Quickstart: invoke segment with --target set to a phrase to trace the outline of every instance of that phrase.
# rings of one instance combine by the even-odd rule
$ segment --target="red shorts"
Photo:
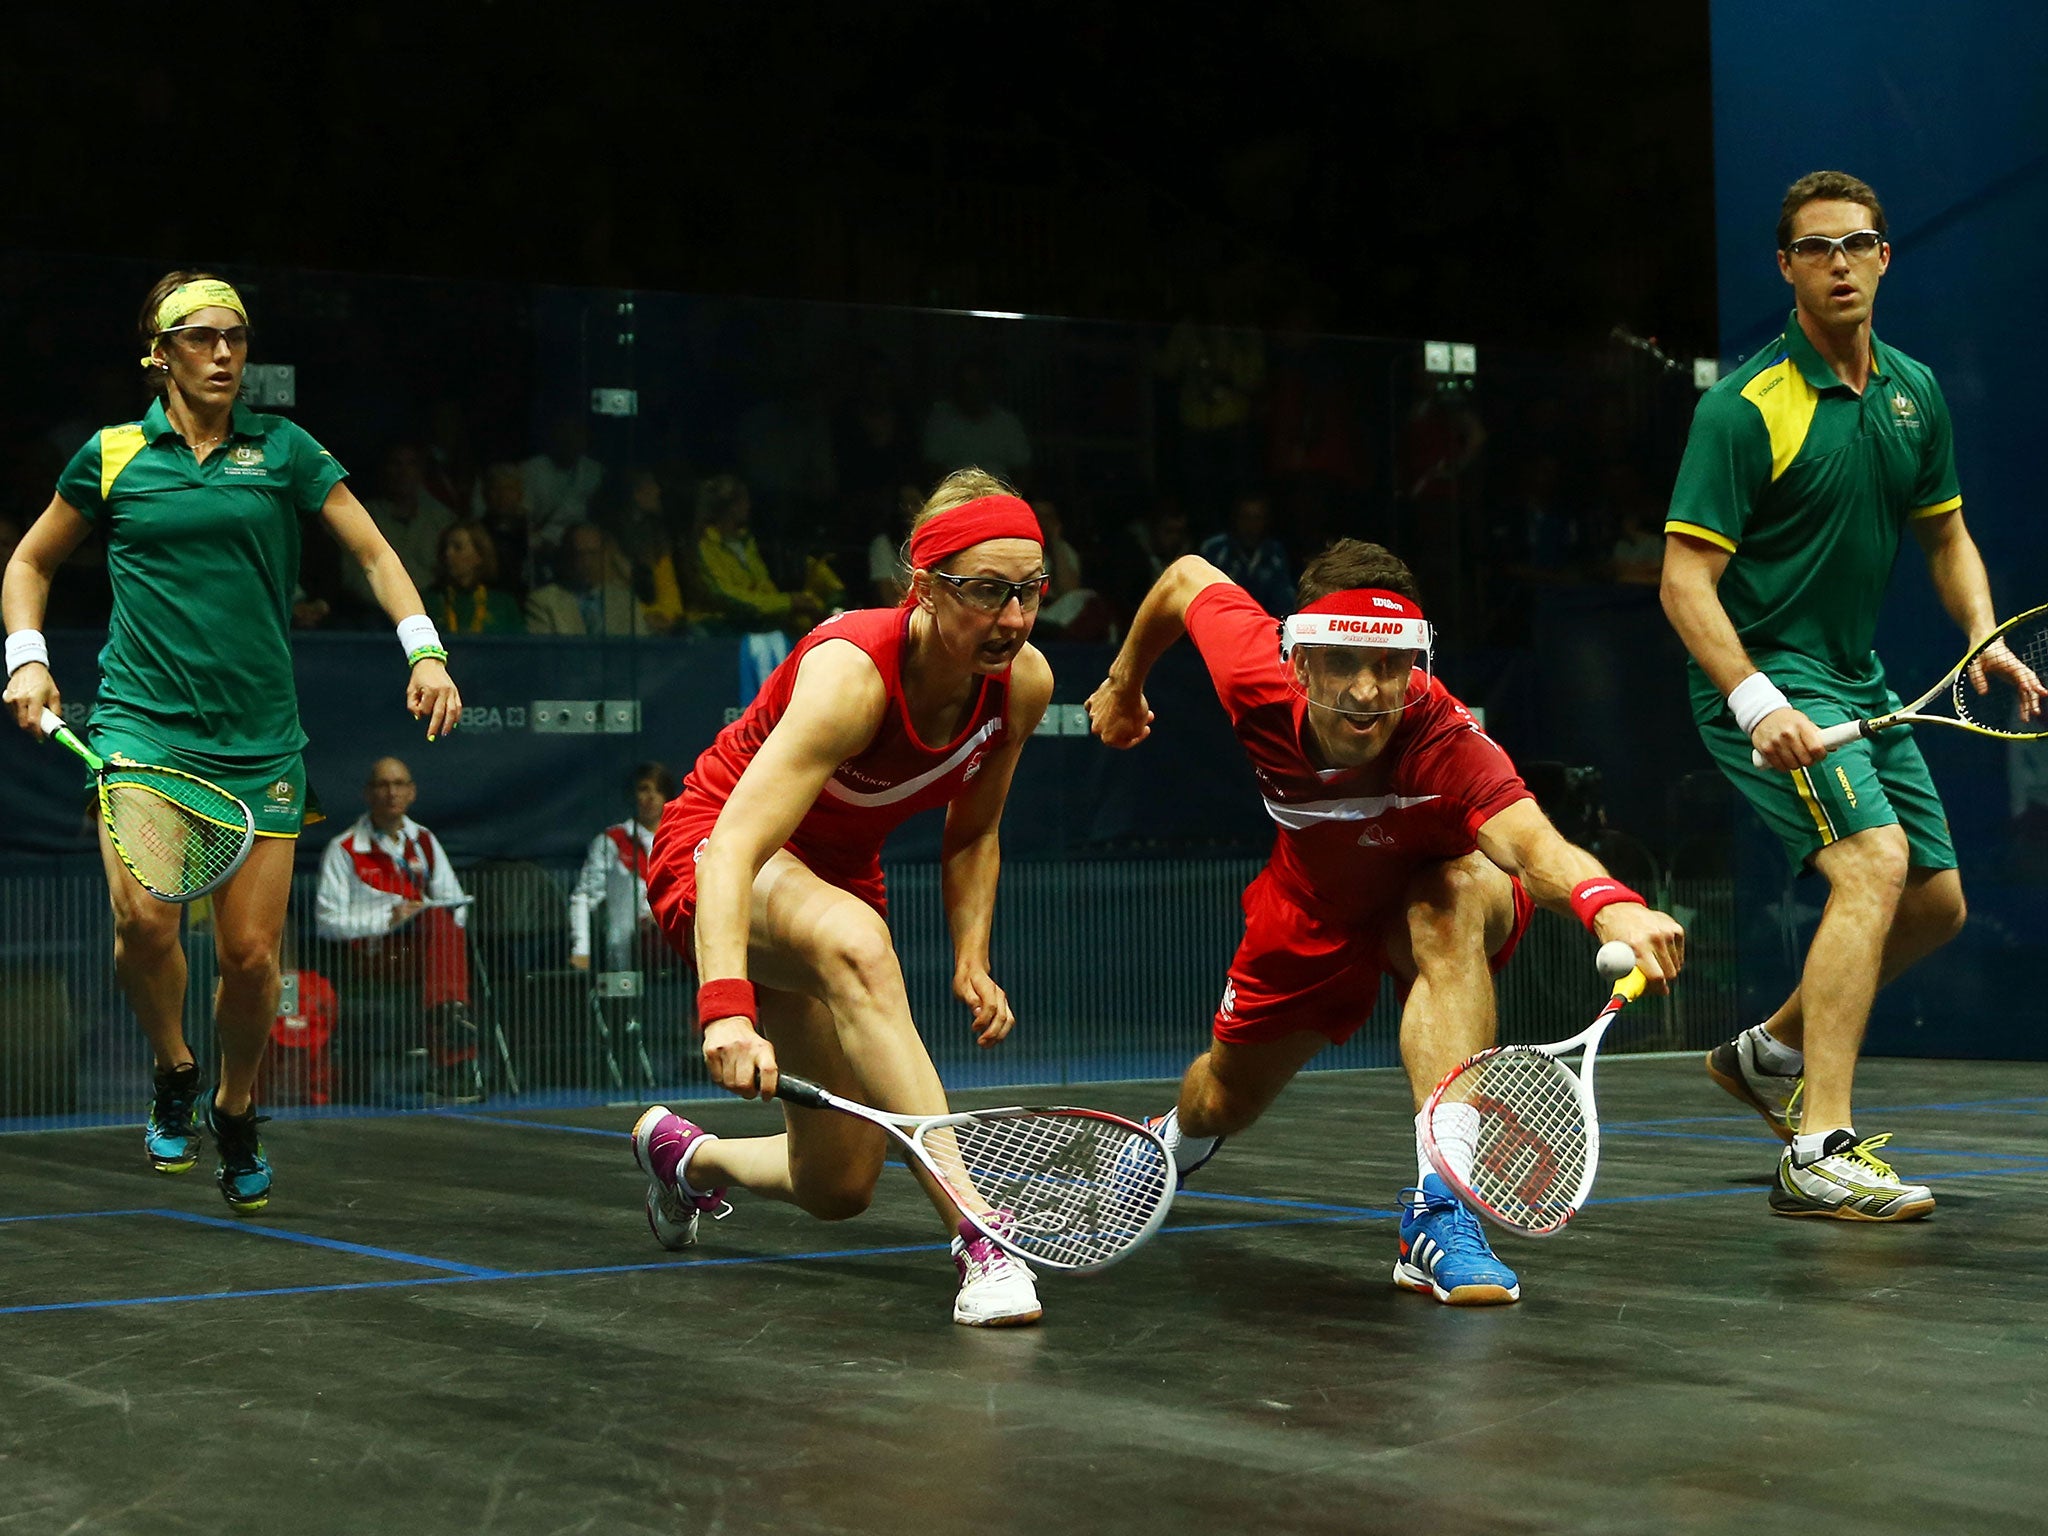
[[[1263,1043],[1304,1031],[1320,1032],[1334,1044],[1342,1044],[1365,1023],[1377,1002],[1380,981],[1387,968],[1382,929],[1361,928],[1313,916],[1279,888],[1267,868],[1243,892],[1246,933],[1229,967],[1229,980],[1212,1028],[1216,1040],[1235,1044]],[[1507,940],[1488,963],[1495,974],[1506,965],[1527,929],[1535,907],[1519,880],[1511,878],[1515,920]]]
[[[653,840],[647,879],[649,907],[665,942],[676,952],[694,963],[692,936],[697,899],[696,866],[722,807],[687,789],[666,806]],[[866,902],[887,919],[886,890],[877,853],[867,868],[836,870],[792,842],[784,846],[823,879]]]

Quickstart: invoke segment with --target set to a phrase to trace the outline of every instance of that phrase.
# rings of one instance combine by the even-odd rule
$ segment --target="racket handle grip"
[[[63,730],[66,722],[54,711],[46,707],[41,712],[39,723],[40,729],[45,737],[54,737],[58,731]]]
[[[1861,719],[1852,719],[1820,729],[1819,738],[1823,751],[1831,752],[1836,748],[1870,734],[1869,722]],[[1769,768],[1761,753],[1753,749],[1751,754],[1753,765],[1759,768]]]
[[[821,1109],[830,1108],[829,1101],[824,1091],[815,1084],[803,1078],[785,1072],[779,1073],[775,1097],[806,1107]]]

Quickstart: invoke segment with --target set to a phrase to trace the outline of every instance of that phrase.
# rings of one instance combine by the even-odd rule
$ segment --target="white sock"
[[[1792,1148],[1794,1162],[1801,1166],[1809,1165],[1824,1155],[1825,1144],[1836,1135],[1836,1130],[1808,1133],[1797,1133],[1794,1138]],[[1856,1140],[1853,1128],[1839,1128],[1847,1131],[1852,1143]]]
[[[1795,1076],[1803,1073],[1803,1052],[1779,1041],[1763,1026],[1759,1025],[1750,1031],[1754,1052],[1759,1065],[1772,1075]]]
[[[1434,1128],[1438,1149],[1459,1179],[1469,1183],[1475,1159],[1481,1120],[1478,1110],[1468,1104],[1442,1103],[1435,1110]],[[1419,1112],[1415,1118],[1418,1167],[1418,1183],[1436,1170],[1424,1150],[1424,1116]]]
[[[1184,1133],[1180,1125],[1177,1106],[1169,1111],[1158,1133],[1174,1158],[1176,1171],[1198,1163],[1212,1151],[1219,1138],[1194,1136]]]
[[[718,1139],[715,1135],[706,1134],[699,1137],[691,1142],[678,1162],[676,1173],[677,1182],[684,1195],[694,1198],[705,1198],[711,1192],[695,1188],[688,1180],[687,1171],[690,1163],[696,1154],[707,1144]]]

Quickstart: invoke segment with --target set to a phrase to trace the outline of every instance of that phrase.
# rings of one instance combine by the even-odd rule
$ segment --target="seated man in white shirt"
[[[418,986],[435,1096],[467,1103],[481,1098],[475,1028],[469,1016],[470,974],[463,933],[466,897],[438,838],[407,815],[418,790],[405,763],[388,756],[373,763],[365,791],[369,812],[323,850],[316,906],[316,928],[321,938],[349,943],[354,982]]]
[[[601,904],[603,909],[605,968],[613,970],[658,969],[670,951],[662,943],[649,908],[646,893],[647,861],[664,806],[680,791],[672,771],[660,761],[638,764],[632,776],[635,816],[608,827],[591,840],[583,868],[567,904],[571,943],[570,965],[581,970],[592,966],[592,910]]]

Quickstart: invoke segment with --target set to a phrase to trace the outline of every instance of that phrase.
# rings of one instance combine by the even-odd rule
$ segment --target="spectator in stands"
[[[462,516],[473,516],[480,506],[477,471],[471,447],[467,418],[460,401],[444,397],[436,402],[431,412],[431,425],[423,453],[423,476],[428,493]]]
[[[478,495],[481,501],[480,526],[489,534],[498,556],[501,579],[517,594],[529,591],[541,582],[531,562],[531,516],[526,500],[524,475],[519,465],[500,461],[489,466],[479,482]]]
[[[651,467],[637,466],[623,470],[617,478],[622,500],[612,514],[629,563],[629,579],[647,628],[654,634],[688,634],[698,619],[686,601],[671,528],[665,511],[661,479]]]
[[[1156,500],[1146,518],[1126,525],[1126,537],[1111,557],[1111,598],[1126,616],[1132,614],[1169,563],[1193,551],[1189,536],[1187,513],[1177,498],[1163,495]]]
[[[611,537],[595,524],[583,523],[570,529],[562,543],[562,578],[531,593],[525,606],[526,630],[534,634],[597,636],[643,635],[649,632],[640,605],[626,577],[629,567]]]
[[[369,811],[323,850],[315,912],[319,937],[347,944],[351,987],[398,986],[418,994],[431,1073],[429,1091],[454,1102],[473,1102],[482,1096],[477,1062],[476,1031],[469,1014],[470,978],[465,942],[464,894],[440,840],[408,815],[418,791],[408,766],[389,756],[373,763],[364,792]]]
[[[1665,519],[1665,509],[1654,504],[1634,463],[1623,461],[1612,464],[1602,473],[1600,498],[1593,517],[1606,540],[1607,573],[1619,583],[1654,586],[1660,584],[1665,541],[1662,530]]]
[[[589,506],[603,479],[603,467],[587,455],[588,433],[582,414],[568,411],[554,418],[549,430],[547,451],[520,464],[533,549],[542,555],[552,555],[572,527],[588,521]]]
[[[635,815],[604,830],[593,839],[567,907],[571,942],[570,965],[581,970],[592,966],[591,909],[603,904],[606,967],[613,970],[664,969],[673,953],[661,940],[649,908],[646,892],[647,861],[665,804],[680,791],[673,772],[662,762],[648,760],[635,767],[632,780]]]
[[[432,583],[441,534],[457,520],[452,510],[433,497],[425,488],[422,451],[415,445],[403,442],[390,448],[383,465],[382,495],[370,499],[365,506],[375,524],[402,562],[415,587],[423,591]],[[341,579],[347,591],[359,604],[374,610],[377,604],[361,566],[352,560],[341,564]]]
[[[924,502],[924,493],[915,483],[905,482],[898,486],[893,501],[882,504],[871,520],[877,529],[869,545],[867,561],[871,604],[878,607],[897,607],[907,593],[908,570],[905,564],[904,544],[912,522]]]
[[[922,439],[922,454],[934,479],[960,469],[977,467],[1012,485],[1022,485],[1032,465],[1033,451],[1023,426],[1016,414],[993,400],[988,364],[971,358],[959,366],[952,395],[934,402],[928,413]]]
[[[519,603],[499,583],[498,558],[489,533],[478,523],[456,523],[442,532],[433,583],[423,594],[429,612],[443,633],[519,633],[524,627]]]
[[[808,630],[843,589],[825,561],[812,559],[804,588],[780,590],[769,573],[750,528],[751,500],[745,483],[733,474],[708,477],[698,489],[697,598],[719,621],[745,632],[779,627],[798,635]]]
[[[735,425],[735,448],[739,471],[756,503],[756,510],[774,543],[804,535],[816,527],[833,502],[837,487],[830,416],[817,381],[800,368],[791,368],[770,383],[770,394],[746,410]]]
[[[1213,535],[1201,546],[1201,556],[1226,574],[1272,615],[1283,618],[1295,607],[1295,578],[1287,553],[1278,540],[1269,536],[1270,502],[1264,491],[1247,491],[1239,494],[1233,502],[1228,530]]]
[[[1049,589],[1040,609],[1035,631],[1044,638],[1089,642],[1109,639],[1115,617],[1098,593],[1083,584],[1081,555],[1067,538],[1060,509],[1053,500],[1041,498],[1032,504],[1043,534]]]

